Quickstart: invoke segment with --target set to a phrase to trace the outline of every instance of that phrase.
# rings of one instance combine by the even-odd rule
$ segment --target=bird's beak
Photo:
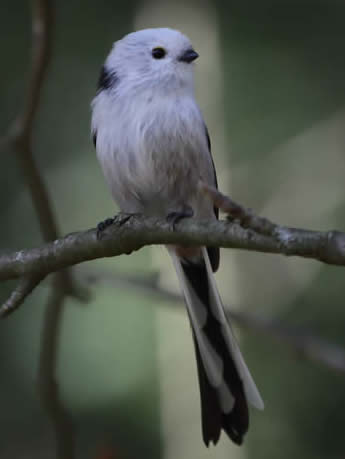
[[[190,63],[200,56],[199,55],[195,50],[191,48],[183,52],[183,53],[179,58],[178,60],[182,62],[189,63]]]

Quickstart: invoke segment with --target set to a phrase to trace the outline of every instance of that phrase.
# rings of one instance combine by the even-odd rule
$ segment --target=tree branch
[[[43,238],[46,242],[56,239],[59,233],[52,204],[45,184],[32,154],[32,142],[33,126],[38,108],[44,80],[46,75],[51,53],[51,32],[53,24],[53,10],[51,0],[32,0],[32,46],[31,69],[25,105],[20,115],[13,124],[6,139],[14,148],[20,169],[28,188],[40,227]],[[57,457],[63,459],[73,459],[74,451],[73,432],[70,421],[58,397],[58,389],[54,377],[58,342],[59,324],[65,297],[70,294],[80,298],[69,271],[65,270],[55,275],[55,281],[47,307],[42,332],[39,381],[42,399],[53,424],[57,440]],[[16,288],[0,310],[0,316],[3,317],[16,309],[33,289],[45,276],[41,273],[27,273],[21,278]]]
[[[320,337],[315,335],[309,330],[290,326],[283,324],[272,318],[250,314],[246,314],[228,310],[227,314],[240,326],[246,328],[250,329],[257,333],[266,335],[275,340],[286,345],[299,357],[307,359],[323,365],[328,368],[341,373],[345,374],[345,349],[342,347],[327,341]]]
[[[345,265],[345,233],[337,231],[320,232],[286,227],[275,223],[266,218],[255,214],[252,210],[237,203],[228,196],[222,194],[219,190],[200,181],[199,185],[200,189],[212,199],[215,206],[228,215],[228,220],[237,222],[244,228],[248,228],[259,234],[267,236],[278,244],[279,251],[274,253],[280,253],[286,255],[295,255],[315,259],[329,264],[340,265]]]
[[[54,426],[56,436],[57,448],[56,457],[63,459],[70,459],[74,457],[75,446],[74,429],[72,421],[68,413],[65,409],[59,395],[59,388],[56,379],[56,371],[59,345],[58,341],[64,305],[65,295],[63,288],[59,288],[60,279],[57,275],[55,278],[56,285],[51,290],[49,298],[46,307],[44,321],[44,326],[42,330],[38,377],[38,385],[41,402],[52,422]]]
[[[274,318],[250,313],[245,311],[239,311],[235,308],[226,308],[226,316],[240,327],[270,338],[285,345],[297,356],[314,362],[332,370],[345,374],[345,349],[335,344],[331,343],[316,335],[309,330],[302,328],[293,327],[282,323]],[[163,288],[158,285],[159,276],[155,275],[148,277],[129,275],[121,273],[112,274],[101,272],[94,272],[86,271],[83,277],[87,280],[88,285],[93,283],[106,282],[114,288],[121,286],[135,287],[144,293],[153,295],[165,301],[173,302],[175,308],[176,304],[183,306],[183,300],[181,295],[174,293]]]
[[[40,275],[30,275],[28,276],[24,276],[20,278],[18,283],[16,287],[12,292],[6,302],[1,305],[0,310],[0,319],[8,315],[13,312],[24,302],[26,298],[39,283],[41,282],[42,278]]]
[[[243,228],[237,223],[222,221],[199,221],[195,219],[186,219],[177,223],[174,228],[164,219],[136,215],[129,218],[123,219],[121,213],[113,224],[102,233],[102,238],[98,241],[96,229],[81,232],[73,233],[37,248],[26,249],[0,256],[0,281],[38,273],[45,275],[82,262],[104,257],[111,257],[129,253],[139,249],[146,245],[161,244],[180,244],[188,246],[197,246],[201,245],[240,249],[268,253],[305,257],[331,264],[345,266],[345,233],[335,231],[321,232],[283,227],[276,237],[263,235],[256,232],[249,228]]]

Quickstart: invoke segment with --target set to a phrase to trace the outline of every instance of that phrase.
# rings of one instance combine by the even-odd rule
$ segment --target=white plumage
[[[114,199],[124,212],[163,216],[188,214],[191,210],[195,217],[213,219],[217,218],[212,201],[199,191],[199,180],[216,187],[216,177],[210,150],[207,130],[201,113],[194,96],[194,60],[197,56],[188,38],[176,30],[166,29],[146,29],[132,33],[115,43],[102,69],[97,95],[92,102],[92,131],[99,160]],[[202,248],[193,250],[180,247],[168,247],[184,294],[195,341],[201,397],[203,435],[206,445],[211,441],[217,443],[222,427],[235,442],[240,444],[248,427],[248,411],[246,400],[259,409],[263,409],[263,402],[241,354],[223,309],[212,272],[218,268],[219,254],[218,249]]]

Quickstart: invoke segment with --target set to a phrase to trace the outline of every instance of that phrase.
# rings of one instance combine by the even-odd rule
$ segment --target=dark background
[[[148,27],[171,26],[189,35],[200,56],[196,66],[198,99],[208,123],[220,188],[242,203],[283,224],[314,229],[344,229],[345,123],[345,5],[340,1],[169,1],[63,0],[56,3],[53,57],[44,89],[34,135],[34,153],[49,188],[60,225],[64,233],[89,228],[116,211],[104,182],[89,135],[90,107],[100,67],[113,42],[132,30]],[[117,273],[150,277],[157,272],[162,288],[177,289],[170,263],[162,248],[147,248],[131,256],[88,263],[75,269],[80,283],[86,283],[90,272],[100,280],[91,287],[92,299],[86,306],[68,299],[61,331],[58,375],[63,401],[72,415],[76,428],[79,458],[229,458],[344,458],[345,376],[308,361],[268,337],[238,328],[238,339],[267,406],[264,412],[252,411],[251,427],[243,448],[237,448],[223,435],[219,445],[207,451],[201,441],[199,399],[190,328],[182,308],[144,293],[138,286],[118,282]],[[328,266],[312,261],[222,250],[223,263],[217,278],[224,303],[240,311],[249,311],[316,334],[339,345],[345,345],[344,273],[341,268]],[[0,458],[54,458],[54,435],[46,414],[41,407],[35,383],[43,310],[48,289],[43,283],[14,315],[0,325]],[[4,134],[22,105],[27,83],[30,59],[31,20],[29,3],[17,0],[1,0],[0,126]],[[41,236],[29,196],[13,154],[3,150],[0,173],[1,249],[14,249],[41,244]],[[6,298],[11,285],[1,285],[1,297]]]

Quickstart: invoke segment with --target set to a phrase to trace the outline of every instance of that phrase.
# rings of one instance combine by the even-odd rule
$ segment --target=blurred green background
[[[171,26],[189,35],[200,56],[196,67],[197,95],[209,128],[220,188],[244,204],[282,224],[317,229],[344,229],[345,125],[345,3],[340,1],[240,1],[98,0],[62,0],[55,3],[56,19],[52,60],[35,129],[34,153],[47,183],[63,233],[92,227],[116,211],[104,182],[89,135],[90,102],[95,93],[99,70],[113,42],[132,30],[149,27]],[[168,257],[161,247],[147,248],[131,256],[88,263],[75,269],[79,281],[86,283],[90,274],[100,279],[91,286],[92,300],[85,306],[68,299],[62,325],[58,375],[63,401],[73,417],[77,435],[78,457],[94,459],[161,458],[167,459],[216,457],[240,459],[345,458],[344,436],[345,416],[345,376],[299,358],[267,337],[242,329],[237,330],[241,346],[266,403],[265,412],[252,412],[251,426],[242,449],[232,445],[224,434],[216,448],[206,449],[201,440],[199,397],[192,341],[187,318],[181,307],[143,292],[138,286],[120,282],[117,274],[147,277],[158,274],[160,286],[175,292],[177,286]],[[311,261],[259,254],[222,250],[222,266],[216,278],[225,304],[234,308],[268,316],[282,323],[310,329],[325,339],[345,346],[344,270]],[[48,288],[42,284],[20,310],[0,325],[0,458],[54,458],[54,433],[37,397],[36,380],[41,325]],[[0,127],[4,133],[23,104],[30,60],[31,5],[21,0],[1,0],[1,20]],[[42,241],[32,205],[13,154],[3,152],[0,173],[1,249],[13,249],[38,245]],[[1,298],[6,298],[11,286],[1,285]]]

